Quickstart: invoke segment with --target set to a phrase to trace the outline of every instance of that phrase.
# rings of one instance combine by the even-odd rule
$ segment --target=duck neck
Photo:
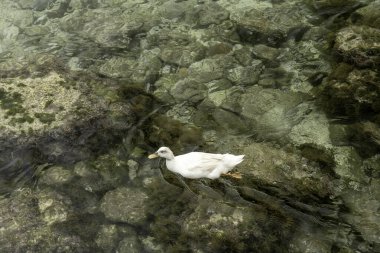
[[[174,160],[175,156],[174,158],[174,155],[170,155],[172,156],[166,158],[167,161],[170,161]]]
[[[165,157],[167,161],[171,161],[174,160],[175,157],[173,153],[171,152],[169,152],[166,157]]]

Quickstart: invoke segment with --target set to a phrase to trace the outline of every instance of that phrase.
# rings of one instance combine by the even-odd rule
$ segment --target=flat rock
[[[149,197],[143,192],[139,190],[122,187],[112,191],[106,193],[106,194],[103,198],[101,205],[101,211],[103,212],[107,219],[118,222],[124,222],[132,224],[138,224],[142,222],[146,219],[145,208],[145,202]]]

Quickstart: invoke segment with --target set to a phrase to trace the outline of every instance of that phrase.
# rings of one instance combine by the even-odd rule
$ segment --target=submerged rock
[[[274,5],[267,1],[229,1],[223,0],[220,4],[230,11],[230,19],[236,22],[238,27],[238,31],[241,41],[247,42],[252,44],[261,43],[274,47],[278,46],[286,40],[287,35],[291,30],[301,26],[305,26],[308,24],[304,13],[299,13],[295,4],[286,2]],[[288,15],[287,12],[292,12],[292,15]]]
[[[330,138],[329,123],[328,119],[324,113],[319,111],[318,108],[308,106],[308,112],[301,116],[303,118],[301,122],[293,127],[289,134],[289,140],[296,145],[311,144],[315,144],[325,148],[331,148],[332,146]]]
[[[201,101],[206,97],[207,91],[206,86],[203,84],[191,79],[183,79],[174,84],[170,91],[170,93],[174,98],[180,102],[187,101],[193,103],[197,103]]]
[[[143,84],[150,83],[154,83],[158,76],[159,71],[161,67],[161,63],[158,57],[158,50],[152,51],[147,50],[147,51],[142,52],[139,58],[135,60],[134,56],[118,57],[114,57],[100,66],[99,71],[102,74],[111,77],[119,78],[123,78],[128,80],[132,83]]]
[[[101,226],[98,232],[97,237],[95,240],[96,245],[100,247],[99,248],[103,249],[104,252],[114,252],[115,248],[115,244],[116,246],[118,241],[120,232],[117,225],[104,225],[102,226]]]
[[[380,9],[380,2],[376,1],[372,1],[372,2],[368,4],[368,5],[358,9],[351,15],[351,19],[355,24],[360,25],[367,25],[374,28],[379,28],[380,26],[380,14],[378,10]]]
[[[355,65],[359,67],[370,67],[375,66],[380,64],[380,55],[379,57],[380,49],[380,29],[370,27],[366,26],[350,26],[344,28],[339,31],[336,37],[335,49],[341,54],[346,61]]]
[[[289,246],[290,244],[289,250],[293,252],[298,252],[319,253],[327,253],[331,252],[332,244],[332,242],[329,242],[322,237],[324,237],[323,233],[318,231],[318,236],[313,235],[309,233],[309,234],[305,233],[305,231],[297,231],[290,243]]]
[[[365,182],[367,179],[362,168],[362,159],[358,154],[353,147],[336,147],[334,150],[334,158],[336,162],[336,166],[334,168],[335,173],[342,178],[346,180],[350,180],[358,182]]]
[[[243,46],[243,45],[238,44],[234,46],[233,50],[233,54],[235,58],[241,65],[246,66],[250,65],[253,59],[253,48],[246,45]]]
[[[146,252],[156,252],[158,253],[163,251],[163,246],[156,242],[155,238],[148,236],[149,237],[142,238],[142,245],[144,248]]]
[[[232,66],[234,62],[234,58],[227,56],[216,56],[214,57],[205,59],[201,61],[196,62],[189,66],[188,72],[190,78],[194,79],[197,83],[204,83],[219,79],[224,78],[225,70]]]
[[[101,206],[101,210],[107,218],[112,221],[120,222],[124,222],[132,224],[139,224],[143,222],[146,218],[146,207],[144,203],[149,197],[141,190],[131,189],[123,187],[112,191],[107,192],[102,201]]]
[[[256,84],[259,79],[259,76],[262,70],[262,62],[258,60],[254,60],[251,64],[250,66],[242,67],[238,67],[230,69],[227,74],[227,78],[232,82],[237,85],[251,85]]]
[[[302,102],[305,98],[301,93],[286,92],[275,89],[264,89],[257,86],[253,86],[246,90],[246,91],[242,96],[240,103],[242,110],[240,114],[250,120],[253,128],[252,131],[265,138],[276,138],[285,136],[291,130],[293,126],[300,122],[308,111],[308,106],[303,106]]]
[[[329,81],[324,88],[324,97],[327,101],[325,107],[329,109],[332,114],[339,115],[347,115],[358,119],[363,113],[372,114],[380,112],[380,105],[379,101],[380,87],[378,84],[380,79],[378,72],[370,69],[353,69],[348,64],[340,64],[331,76]]]
[[[171,45],[163,44],[161,50],[160,55],[160,59],[164,62],[171,64],[175,64],[179,66],[187,67],[191,65],[193,63],[200,60],[204,57],[204,47],[203,47],[199,44],[191,44],[187,46],[178,45]]]
[[[378,1],[352,0],[285,1],[239,0],[200,1],[194,0],[111,0],[107,1],[77,0],[7,0],[0,3],[0,182],[7,189],[25,182],[36,183],[37,191],[26,187],[8,193],[8,197],[0,200],[0,248],[5,252],[281,252],[376,252],[379,244],[378,225],[379,132],[378,21]],[[165,144],[177,152],[201,149],[211,152],[232,152],[247,155],[236,169],[244,175],[241,180],[226,178],[215,180],[183,180],[197,196],[191,195],[171,172],[145,162],[146,151]],[[326,113],[337,117],[331,120],[315,105],[321,88],[325,97]],[[331,73],[332,51],[343,59]],[[158,103],[154,95],[167,104],[156,111]]]
[[[198,204],[198,207],[185,219],[183,229],[186,235],[192,238],[191,244],[192,248],[201,248],[207,252],[215,251],[239,249],[243,251],[251,246],[244,243],[245,240],[260,237],[262,233],[262,229],[260,227],[255,221],[255,219],[263,219],[263,217],[256,217],[259,215],[264,215],[256,212],[256,216],[252,216],[253,209],[246,207],[233,207],[226,204],[213,202],[206,199],[201,199]]]
[[[380,178],[380,155],[376,155],[364,161],[363,164],[362,168],[366,175],[373,178]]]
[[[279,55],[280,54],[280,50],[276,48],[272,47],[269,47],[263,44],[257,44],[259,45],[255,45],[252,50],[255,55],[260,58],[263,59],[272,61],[276,59]]]
[[[378,210],[380,206],[378,199],[379,193],[380,195],[379,179],[372,179],[368,185],[364,186],[356,187],[353,189],[347,189],[346,192],[342,193],[342,197],[344,201],[344,203],[350,211],[350,213],[342,213],[342,218],[349,223],[353,225],[355,229],[359,231],[365,240],[374,244],[373,249],[376,251],[380,242],[380,236],[378,232],[380,228],[379,226],[380,222],[380,215],[378,214]],[[371,251],[370,249],[367,251]]]
[[[70,120],[70,116],[76,109],[79,103],[85,104],[85,100],[81,96],[81,92],[66,81],[62,76],[55,72],[53,72],[46,76],[41,78],[33,78],[10,80],[5,79],[0,80],[2,87],[0,91],[0,95],[2,100],[0,114],[2,125],[2,135],[17,134],[30,131],[45,131],[50,128],[50,129],[61,126]],[[96,110],[96,107],[89,107],[88,110]]]
[[[40,183],[53,186],[58,185],[70,183],[73,178],[74,178],[74,174],[72,171],[59,166],[55,166],[48,169],[42,174],[40,180],[39,178],[39,183]]]
[[[359,123],[354,124],[351,129],[352,130],[350,138],[354,142],[358,152],[364,157],[368,157],[379,153],[380,149],[380,126],[374,122],[368,121],[364,121]]]
[[[254,143],[242,148],[242,153],[246,154],[245,163],[241,165],[239,171],[258,180],[280,187],[294,194],[305,197],[309,194],[317,195],[322,198],[328,196],[332,193],[332,186],[330,176],[324,173],[319,168],[308,161],[308,160],[297,154],[285,151],[281,149],[275,148],[267,144],[262,144]]]
[[[136,236],[133,236],[125,238],[119,243],[118,252],[123,253],[140,253],[141,251],[141,246]]]
[[[47,189],[38,192],[37,194],[38,204],[39,210],[42,215],[42,219],[49,225],[56,223],[64,222],[68,220],[70,216],[73,216],[74,211],[72,207],[72,202],[69,198],[47,188]]]
[[[73,234],[62,233],[51,226],[52,224],[56,225],[67,220],[69,207],[67,198],[56,193],[41,192],[37,196],[41,197],[37,206],[35,192],[28,188],[13,192],[9,198],[1,199],[0,212],[0,222],[2,225],[2,235],[0,238],[0,245],[2,250],[9,252],[65,252],[69,251],[76,252],[83,252],[97,250],[95,247],[88,243],[77,235]],[[43,216],[39,215],[42,210]]]

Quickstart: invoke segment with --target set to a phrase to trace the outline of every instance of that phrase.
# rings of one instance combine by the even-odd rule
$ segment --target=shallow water
[[[380,183],[380,131],[379,25],[380,2],[367,0],[337,1],[258,1],[221,0],[217,1],[71,0],[8,0],[0,2],[0,238],[1,252],[347,252],[380,252]],[[166,170],[163,160],[148,160],[146,156],[161,146],[169,146],[177,155],[192,151],[245,154],[245,161],[235,168],[243,178],[187,179]]]

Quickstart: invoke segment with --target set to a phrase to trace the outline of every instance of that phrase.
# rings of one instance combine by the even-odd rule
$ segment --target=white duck
[[[161,157],[166,159],[166,165],[169,170],[176,173],[180,174],[184,177],[193,179],[200,178],[205,178],[214,179],[218,178],[223,174],[236,178],[240,179],[241,177],[239,173],[229,173],[235,166],[243,161],[244,155],[218,154],[207,153],[199,152],[191,152],[183,155],[175,156],[171,150],[167,147],[161,147],[153,154],[149,155],[149,159]]]

